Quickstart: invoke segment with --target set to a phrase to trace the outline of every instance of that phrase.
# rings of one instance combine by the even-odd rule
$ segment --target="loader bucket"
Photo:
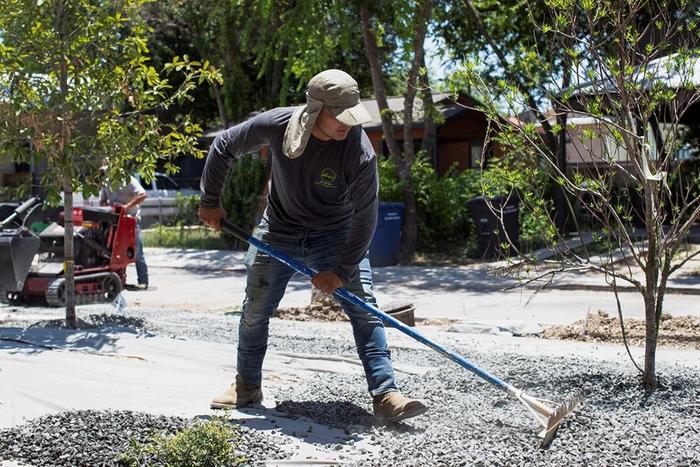
[[[22,290],[33,259],[37,252],[39,247],[39,239],[31,236],[25,237],[14,235],[4,235],[0,234],[0,290],[7,292],[18,292]]]

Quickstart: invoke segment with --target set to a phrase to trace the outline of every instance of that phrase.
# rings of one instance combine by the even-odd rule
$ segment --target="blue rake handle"
[[[500,389],[507,392],[513,387],[482,369],[478,367],[466,358],[429,339],[420,333],[390,315],[367,303],[357,296],[344,288],[338,288],[333,294],[348,302],[356,305],[390,325],[445,356],[461,366],[494,385]],[[255,247],[307,277],[311,278],[318,272],[304,264],[286,255],[271,248],[266,244],[223,218],[220,224],[222,231],[243,241]]]
[[[540,434],[542,438],[541,447],[546,448],[554,439],[563,419],[574,411],[583,402],[583,396],[580,392],[576,394],[567,401],[556,406],[549,406],[553,402],[534,397],[515,387],[497,378],[480,368],[464,357],[432,341],[420,333],[379,309],[365,302],[360,298],[344,288],[339,288],[333,294],[348,302],[356,305],[418,341],[447,357],[456,363],[522,402],[530,411],[544,429]],[[282,253],[276,251],[263,242],[253,237],[243,230],[223,218],[220,224],[222,231],[248,243],[309,278],[313,277],[317,273],[313,269],[298,261]]]

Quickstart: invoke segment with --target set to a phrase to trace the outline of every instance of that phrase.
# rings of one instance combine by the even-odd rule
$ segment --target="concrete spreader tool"
[[[375,307],[365,302],[360,298],[344,288],[339,288],[333,293],[338,297],[361,308],[397,329],[445,356],[523,403],[544,429],[539,435],[542,439],[540,447],[545,448],[552,442],[563,419],[577,408],[583,402],[582,393],[577,393],[565,402],[558,405],[552,401],[534,397],[488,373],[474,364],[466,358],[432,341],[407,325]],[[223,232],[239,239],[253,246],[307,277],[312,278],[317,272],[304,264],[286,255],[271,248],[266,244],[233,224],[224,218],[220,225]]]

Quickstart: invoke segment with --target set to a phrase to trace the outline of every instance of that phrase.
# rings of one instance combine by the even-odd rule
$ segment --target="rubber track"
[[[46,293],[46,301],[49,306],[60,307],[65,306],[65,300],[59,300],[59,290],[65,281],[63,278],[59,278],[50,283]],[[83,305],[97,303],[103,303],[107,302],[102,291],[97,293],[87,294],[75,294],[75,305]]]

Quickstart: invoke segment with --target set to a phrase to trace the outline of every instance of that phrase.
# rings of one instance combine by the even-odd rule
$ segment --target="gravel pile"
[[[189,420],[179,417],[155,416],[143,413],[128,411],[99,411],[86,410],[65,412],[36,419],[14,428],[0,431],[0,460],[18,460],[37,466],[107,466],[118,465],[114,458],[126,449],[132,440],[141,443],[149,443],[155,433],[171,435],[191,424]],[[245,456],[247,465],[253,465],[257,462],[268,459],[282,458],[283,454],[274,439],[243,426],[237,426],[235,430],[239,433],[237,454]]]
[[[288,385],[271,394],[277,401],[275,419],[307,417],[311,421],[341,430],[346,435],[342,441],[317,442],[317,447],[341,455],[353,465],[381,466],[392,465],[436,466],[441,465],[600,466],[700,466],[700,376],[695,369],[678,365],[661,367],[660,389],[648,397],[642,389],[639,376],[626,358],[608,362],[585,357],[585,351],[595,351],[587,346],[578,357],[550,357],[526,358],[521,355],[444,342],[500,378],[535,396],[563,400],[572,394],[566,391],[584,390],[585,404],[575,416],[566,420],[550,448],[541,451],[537,434],[540,428],[523,405],[433,351],[398,347],[392,351],[394,362],[432,368],[422,376],[397,373],[397,381],[404,393],[430,401],[431,410],[425,415],[391,427],[376,426],[371,415],[371,403],[363,376],[319,373],[306,385]],[[327,324],[277,320],[271,327],[270,350],[333,355],[355,355],[349,323]],[[129,319],[145,318],[150,331],[158,334],[235,344],[238,317],[156,311],[128,312]],[[13,441],[0,446],[0,452],[17,443],[27,448],[38,444],[42,451],[65,453],[69,446],[56,434],[63,427],[76,425],[72,415],[58,415],[60,423],[30,422],[29,427],[0,432],[0,441],[11,436]],[[272,458],[281,442],[271,431],[250,431],[255,440],[251,458]],[[97,424],[108,436],[107,446],[118,446],[126,440],[117,434],[127,425],[106,416]],[[308,441],[307,433],[284,433],[290,436]],[[90,441],[75,435],[78,444]]]
[[[278,408],[333,426],[348,428],[346,449],[352,449],[354,439],[370,438],[374,444],[381,446],[382,457],[365,461],[363,465],[381,466],[386,465],[625,465],[634,466],[699,465],[700,439],[700,378],[681,367],[664,375],[665,384],[652,397],[645,397],[638,377],[617,365],[593,363],[582,359],[573,360],[545,359],[536,362],[513,355],[492,356],[472,352],[473,358],[498,371],[506,380],[536,396],[563,399],[568,395],[561,392],[569,388],[582,388],[587,401],[576,415],[564,422],[552,446],[547,450],[539,449],[538,426],[524,407],[465,371],[456,370],[448,363],[421,377],[399,378],[400,385],[407,394],[429,400],[432,408],[428,414],[387,429],[372,425],[362,379],[334,376],[303,388],[291,388],[276,397],[287,399]]]
[[[171,434],[185,427],[187,422],[184,418],[157,416],[127,411],[72,411],[41,417],[11,429],[0,431],[0,459],[16,459],[38,466],[62,466],[79,465],[86,466],[115,465],[114,457],[127,446],[132,438],[139,442],[148,442],[153,434],[160,432]]]

